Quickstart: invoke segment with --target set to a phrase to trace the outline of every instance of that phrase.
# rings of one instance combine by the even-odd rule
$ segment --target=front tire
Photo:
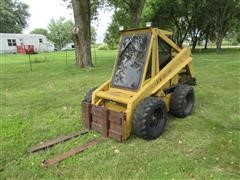
[[[140,102],[135,111],[134,116],[133,122],[134,132],[138,137],[149,140],[158,138],[164,131],[165,126],[167,119],[167,114],[165,102],[156,97],[147,97]]]
[[[175,116],[181,118],[183,118],[191,114],[194,107],[195,100],[195,96],[193,87],[189,85],[185,84],[178,86],[173,92],[171,96],[170,103],[170,112]]]
[[[83,102],[91,103],[92,99],[92,93],[98,88],[96,87],[89,89],[85,96],[83,100]]]

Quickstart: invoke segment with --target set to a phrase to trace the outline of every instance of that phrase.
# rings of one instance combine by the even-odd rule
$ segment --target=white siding
[[[8,43],[8,39],[15,39],[16,41],[16,45],[20,46],[21,45],[33,45],[35,49],[36,52],[53,51],[54,51],[54,44],[46,38],[46,36],[38,34],[18,34],[4,33],[0,33],[0,53],[16,53],[17,51],[17,50],[16,46],[9,46]],[[38,42],[41,38],[42,42]]]
[[[60,50],[64,51],[62,50],[71,50],[75,48],[74,45],[74,43],[68,43]]]

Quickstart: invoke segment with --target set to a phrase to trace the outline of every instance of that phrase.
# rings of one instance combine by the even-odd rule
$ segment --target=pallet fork
[[[100,138],[95,138],[91,140],[80,146],[74,148],[62,154],[57,155],[54,157],[50,159],[46,160],[43,161],[42,164],[43,167],[48,167],[53,165],[67,158],[80,153],[88,149],[93,146],[101,143],[105,141],[106,139],[103,137],[98,137]],[[60,143],[65,142],[74,138],[77,137],[87,134],[90,131],[86,130],[81,130],[83,131],[80,131],[66,135],[57,137],[53,139],[43,142],[40,143],[28,149],[28,153],[31,154],[37,152],[41,150],[44,150],[54,146]]]

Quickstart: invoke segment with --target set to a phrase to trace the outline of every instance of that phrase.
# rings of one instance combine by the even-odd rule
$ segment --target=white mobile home
[[[34,47],[34,51],[35,53],[44,52],[49,52],[54,51],[54,44],[50,41],[48,40],[46,36],[38,34],[23,34],[5,33],[0,33],[0,53],[17,53],[19,48],[17,47],[21,47],[30,46]]]
[[[63,51],[67,50],[71,50],[75,49],[75,47],[74,43],[68,43],[60,50]]]

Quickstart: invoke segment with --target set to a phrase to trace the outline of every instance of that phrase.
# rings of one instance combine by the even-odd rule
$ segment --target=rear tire
[[[183,118],[191,114],[194,106],[195,100],[195,96],[193,87],[189,85],[185,84],[178,86],[173,92],[171,96],[170,103],[170,113],[177,117],[182,118]]]
[[[86,94],[83,100],[83,102],[91,103],[92,99],[92,93],[98,88],[96,87],[90,89],[89,90]]]
[[[164,131],[165,126],[167,118],[167,115],[165,102],[156,97],[148,97],[144,99],[143,99],[136,108],[133,121],[134,132],[138,137],[149,140],[158,138]]]

